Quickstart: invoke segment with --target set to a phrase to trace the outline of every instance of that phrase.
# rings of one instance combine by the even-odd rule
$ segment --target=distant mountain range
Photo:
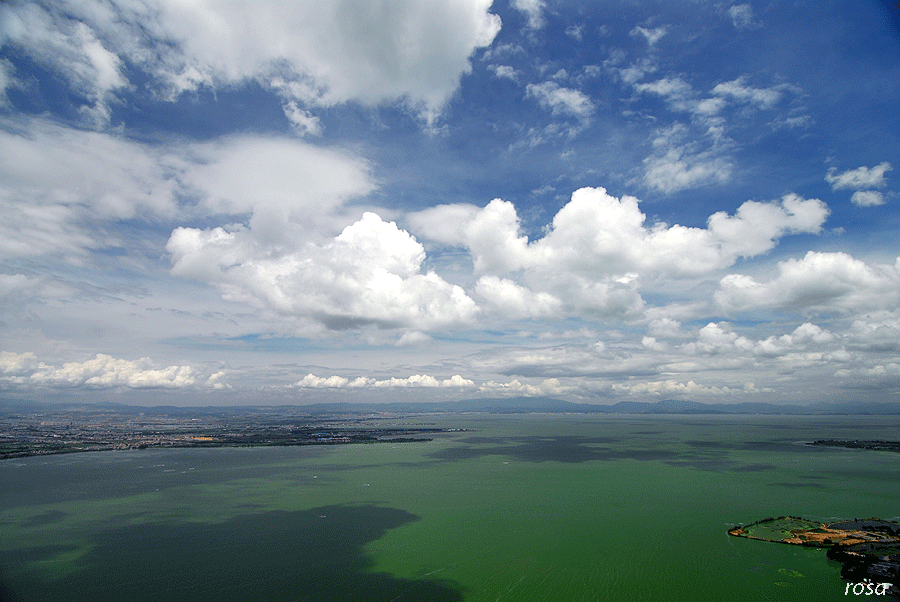
[[[515,397],[511,398],[486,398],[447,402],[389,403],[321,403],[309,405],[254,406],[214,406],[192,407],[166,406],[135,406],[111,403],[95,404],[42,404],[19,401],[0,401],[0,412],[69,411],[95,411],[106,408],[114,412],[177,415],[216,415],[238,413],[309,414],[313,415],[332,414],[415,413],[496,413],[500,414],[529,413],[639,414],[664,414],[668,415],[709,414],[844,415],[900,415],[900,403],[821,403],[806,405],[798,405],[749,402],[735,404],[709,403],[680,400],[663,400],[656,402],[623,401],[610,405],[575,403],[547,397]]]

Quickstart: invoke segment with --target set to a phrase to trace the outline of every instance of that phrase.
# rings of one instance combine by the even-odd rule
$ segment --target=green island
[[[900,441],[870,440],[817,440],[809,443],[809,445],[832,447],[838,447],[852,449],[863,449],[879,451],[887,451],[900,452]]]
[[[791,516],[782,516],[777,518],[767,518],[749,525],[732,528],[727,533],[732,536],[771,542],[827,549],[826,557],[842,563],[841,578],[852,583],[863,583],[887,584],[879,593],[900,601],[900,524],[875,518],[846,520],[827,523]]]

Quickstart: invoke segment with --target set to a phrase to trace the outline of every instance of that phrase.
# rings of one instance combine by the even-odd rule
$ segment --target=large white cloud
[[[746,201],[732,216],[722,212],[710,216],[707,229],[660,223],[648,226],[635,197],[614,198],[601,188],[585,188],[574,192],[570,201],[557,213],[543,238],[531,242],[521,231],[518,214],[511,203],[496,199],[480,210],[455,205],[434,208],[410,217],[410,222],[421,228],[423,237],[468,247],[479,280],[475,291],[486,306],[518,316],[564,315],[568,312],[621,316],[633,314],[644,306],[637,289],[641,278],[659,275],[690,278],[732,265],[740,257],[754,257],[771,249],[787,233],[818,233],[830,211],[820,200],[787,195],[781,201],[765,203]],[[469,220],[450,229],[443,225],[450,218]]]
[[[54,71],[87,100],[84,105],[101,123],[109,118],[109,103],[117,90],[127,85],[122,66],[126,60],[147,72],[160,92],[171,95],[203,85],[216,87],[252,79],[280,92],[290,117],[304,116],[292,100],[312,107],[354,101],[372,105],[388,101],[404,101],[431,121],[458,87],[460,77],[470,69],[469,59],[475,49],[489,45],[500,28],[500,18],[488,12],[491,0],[336,0],[331,2],[260,0],[251,4],[219,0],[188,2],[149,0],[145,2],[86,0],[80,2],[18,1],[0,6],[0,43],[11,45]]]
[[[536,258],[563,259],[565,266],[582,272],[613,274],[663,272],[671,276],[702,274],[731,264],[739,257],[751,257],[772,249],[782,235],[799,232],[818,233],[829,212],[824,203],[815,199],[805,200],[795,195],[788,195],[779,202],[762,203],[749,201],[740,206],[733,217],[721,211],[711,216],[706,229],[660,223],[647,227],[636,198],[627,196],[620,199],[607,194],[603,188],[584,188],[573,193],[571,201],[554,216],[551,230],[544,238],[534,243]]]
[[[900,275],[896,265],[868,264],[845,253],[830,253],[809,251],[802,259],[789,259],[778,264],[778,275],[768,281],[762,282],[744,274],[730,274],[721,279],[715,299],[720,307],[731,312],[751,311],[762,308],[773,308],[799,311],[805,314],[847,312],[893,308],[900,302]]]
[[[788,233],[819,233],[830,211],[824,203],[816,199],[805,200],[793,193],[783,196],[780,203],[762,203],[748,200],[739,207],[733,217],[724,212],[718,212],[709,218],[708,229],[720,243],[727,263],[738,257],[752,257],[768,251],[775,246],[777,239]]]
[[[393,222],[385,222],[375,213],[366,213],[359,221],[345,228],[341,234],[325,244],[309,242],[293,250],[273,255],[270,247],[259,242],[251,229],[208,229],[178,228],[172,234],[166,248],[172,256],[172,274],[202,281],[217,287],[227,299],[251,304],[307,324],[317,323],[337,330],[373,324],[383,327],[428,330],[470,323],[477,313],[477,306],[460,287],[449,284],[433,272],[421,273],[421,265],[425,257],[424,247]]]

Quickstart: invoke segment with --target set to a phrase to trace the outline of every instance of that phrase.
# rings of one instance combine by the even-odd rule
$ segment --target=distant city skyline
[[[894,1],[759,3],[508,0],[340,0],[332,2],[10,1],[0,6],[0,394],[7,399],[116,401],[129,404],[230,405],[452,400],[532,395],[592,403],[678,399],[710,403],[891,402],[900,395],[900,185],[900,14]]]

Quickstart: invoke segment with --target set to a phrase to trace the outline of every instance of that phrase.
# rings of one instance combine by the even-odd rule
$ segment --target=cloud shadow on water
[[[665,450],[614,448],[606,446],[619,440],[603,437],[565,436],[523,436],[521,437],[498,437],[494,438],[476,437],[461,440],[462,443],[474,443],[480,445],[493,444],[489,447],[472,447],[465,445],[457,447],[450,447],[428,454],[432,458],[451,461],[466,460],[491,455],[501,455],[524,461],[538,463],[552,461],[564,463],[578,463],[596,460],[604,460],[608,461],[626,459],[649,460],[660,460],[677,456],[672,452]]]
[[[23,523],[24,526],[31,528],[41,527],[58,522],[66,518],[69,514],[58,510],[48,510],[50,511],[35,515]]]
[[[7,583],[6,595],[23,600],[159,601],[172,600],[218,601],[275,600],[332,601],[339,600],[460,601],[463,595],[448,583],[435,580],[410,580],[372,571],[372,563],[363,551],[366,544],[382,537],[389,530],[419,519],[404,510],[386,507],[341,505],[316,508],[304,511],[277,511],[239,516],[220,524],[152,524],[110,529],[98,537],[92,550],[78,560],[75,572],[38,583],[35,574],[20,565],[15,582]]]
[[[518,437],[470,437],[458,440],[459,446],[445,448],[427,455],[441,461],[463,461],[491,455],[505,456],[522,461],[538,463],[552,461],[564,463],[578,463],[590,461],[616,461],[620,460],[661,461],[668,465],[706,471],[760,472],[776,469],[775,465],[768,463],[758,463],[746,464],[730,458],[731,446],[715,442],[688,442],[689,451],[676,451],[663,446],[635,447],[615,438],[576,436],[522,436]],[[795,451],[798,446],[776,445],[779,450],[786,449]],[[749,448],[754,451],[758,447],[768,451],[768,446],[760,444]]]

